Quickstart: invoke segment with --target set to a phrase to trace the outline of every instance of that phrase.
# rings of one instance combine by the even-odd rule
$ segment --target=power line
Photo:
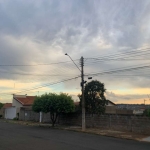
[[[106,74],[119,73],[117,72],[131,71],[145,68],[149,68],[150,66],[150,65],[148,65],[146,66],[134,67],[132,68],[122,69],[110,71],[98,72],[100,73],[87,74],[84,76],[90,76],[88,75],[93,76],[94,76]]]
[[[7,64],[1,65],[0,66],[5,67],[3,66],[7,67],[8,65],[8,67],[15,66],[45,66],[58,64],[69,63],[71,63],[71,61],[65,61],[63,62],[59,62],[46,64],[37,64],[33,65],[25,64],[16,64],[10,65],[12,64],[5,65]],[[75,59],[77,60],[73,60],[75,61],[79,61],[79,59]]]
[[[52,83],[43,85],[43,86],[36,87],[34,88],[28,89],[21,91],[15,93],[15,94],[22,93],[27,91],[31,91],[37,89],[38,89],[49,86],[61,83],[69,81],[75,79],[79,78],[81,76],[76,76],[76,77],[68,79],[64,79],[64,80]],[[3,95],[11,95],[13,94],[4,93],[0,93],[1,95],[5,94]]]
[[[147,48],[143,49],[137,49],[133,51],[129,51],[120,53],[117,53],[109,55],[102,56],[98,57],[90,58],[85,58],[88,59],[95,59],[100,58],[101,59],[108,58],[112,58],[113,56],[113,58],[117,56],[120,56],[130,54],[134,54],[138,53],[149,52],[150,48]],[[137,52],[137,50],[138,50],[138,51]],[[139,50],[140,50],[140,51],[139,52]],[[141,52],[141,50],[142,50],[142,51]]]
[[[0,70],[0,73],[8,74],[6,73],[11,74],[23,75],[28,76],[69,76],[65,74],[64,75],[56,74],[35,74],[25,73],[21,73],[7,72],[1,72]]]

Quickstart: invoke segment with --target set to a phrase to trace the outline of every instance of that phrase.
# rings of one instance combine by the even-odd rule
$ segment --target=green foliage
[[[0,102],[0,110],[4,105],[4,104]]]
[[[145,116],[150,117],[150,108],[148,109],[146,109],[143,113]]]
[[[12,119],[16,121],[19,119],[16,117],[14,118]]]
[[[67,94],[62,93],[58,94],[52,93],[48,93],[50,94],[44,94],[39,97],[36,98],[32,107],[33,111],[38,112],[42,111],[42,112],[46,113],[50,112],[51,122],[52,120],[52,122],[53,127],[55,123],[59,114],[62,113],[68,113],[73,112],[75,107],[74,104],[73,100],[72,100],[71,96],[70,96]]]
[[[105,112],[105,108],[107,101],[104,95],[105,90],[106,91],[104,87],[104,84],[96,80],[94,82],[94,80],[90,82],[85,85],[85,89],[84,93],[85,99],[85,106],[86,112],[92,114],[92,115],[95,114],[103,114]],[[80,102],[80,106],[82,103],[82,95],[79,95]]]

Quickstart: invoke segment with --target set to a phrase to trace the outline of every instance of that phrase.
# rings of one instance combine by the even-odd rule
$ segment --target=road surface
[[[18,124],[7,123],[0,120],[0,150],[150,150],[150,143],[134,141],[108,137],[103,136],[84,133],[70,131],[47,128],[31,126],[20,125]]]

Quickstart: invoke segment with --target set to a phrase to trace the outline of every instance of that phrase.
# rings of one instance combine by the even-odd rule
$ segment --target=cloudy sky
[[[143,103],[145,98],[147,104],[150,104],[148,96],[150,93],[150,82],[149,78],[150,68],[150,63],[149,59],[150,53],[150,0],[62,0],[32,0],[28,1],[20,0],[0,0],[0,86],[0,102],[11,102],[13,93],[17,94],[40,95],[46,92],[62,92],[69,93],[75,100],[79,99],[75,96],[81,92],[79,71],[76,67],[64,53],[68,53],[80,68],[80,59],[82,55],[85,59],[85,65],[84,69],[85,75],[85,79],[89,82],[87,78],[88,76],[92,76],[94,80],[98,80],[105,84],[105,88],[107,89],[106,98],[111,100],[116,103]]]

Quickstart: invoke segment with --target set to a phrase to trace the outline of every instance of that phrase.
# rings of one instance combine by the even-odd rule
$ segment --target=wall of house
[[[23,107],[23,105],[13,98],[12,106],[15,106],[16,108],[17,113],[21,112],[20,111],[20,107]]]
[[[16,108],[14,107],[8,107],[10,108],[6,108],[5,111],[5,119],[12,119],[16,117]]]
[[[108,114],[116,114],[116,106],[106,106],[105,113]]]

